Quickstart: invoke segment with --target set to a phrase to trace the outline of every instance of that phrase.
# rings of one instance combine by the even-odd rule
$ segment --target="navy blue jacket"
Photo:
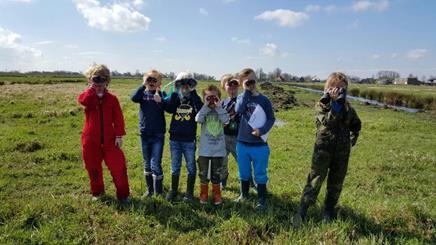
[[[140,104],[139,117],[139,128],[142,136],[148,136],[161,134],[165,134],[166,128],[166,124],[164,112],[167,106],[166,102],[163,97],[165,97],[165,93],[159,92],[159,95],[163,98],[161,103],[154,102],[154,95],[156,91],[146,91],[144,86],[142,85],[132,94],[131,99],[132,101]]]
[[[170,140],[177,141],[187,142],[191,142],[196,140],[197,130],[197,124],[195,120],[196,115],[203,105],[203,103],[198,95],[194,89],[190,93],[188,97],[180,98],[179,93],[172,93],[170,97],[166,100],[166,111],[172,114],[172,118],[169,131],[170,135]]]

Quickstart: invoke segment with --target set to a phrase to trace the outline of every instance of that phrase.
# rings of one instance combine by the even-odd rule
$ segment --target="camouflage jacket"
[[[361,122],[355,110],[351,106],[347,101],[340,112],[334,112],[331,108],[331,104],[325,105],[318,102],[316,105],[316,125],[317,129],[316,138],[317,136],[316,144],[328,144],[326,145],[335,144],[343,144],[344,146],[355,145],[361,129]]]

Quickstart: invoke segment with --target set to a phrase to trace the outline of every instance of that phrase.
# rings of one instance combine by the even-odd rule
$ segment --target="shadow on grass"
[[[270,193],[268,196],[268,208],[264,211],[259,211],[255,209],[256,199],[256,195],[251,195],[248,201],[244,203],[235,203],[231,200],[225,198],[223,204],[219,206],[215,206],[212,204],[200,205],[198,198],[192,202],[186,202],[180,199],[183,195],[179,194],[179,200],[171,203],[165,200],[164,197],[142,198],[132,198],[132,204],[128,206],[123,206],[119,204],[117,200],[112,197],[107,197],[102,201],[122,212],[130,212],[147,217],[153,216],[161,225],[182,232],[200,231],[207,233],[212,229],[224,221],[229,219],[236,214],[250,225],[249,233],[256,239],[263,241],[269,241],[282,232],[293,230],[292,217],[296,212],[299,203],[293,202],[291,197],[300,193],[294,193],[283,195],[275,195]],[[421,234],[403,231],[405,228],[395,226],[393,223],[391,227],[378,224],[373,220],[347,206],[342,206],[338,208],[337,221],[351,222],[356,228],[355,232],[349,232],[348,237],[352,241],[360,238],[381,237],[394,244],[398,238],[409,239],[417,239],[426,243],[431,243],[432,239]],[[311,230],[323,222],[321,218],[322,208],[318,205],[309,208],[308,221],[302,226]],[[423,218],[432,220],[432,227],[434,227],[434,220],[428,217]],[[237,192],[237,188],[228,190],[227,191]],[[152,227],[157,224],[149,224]]]

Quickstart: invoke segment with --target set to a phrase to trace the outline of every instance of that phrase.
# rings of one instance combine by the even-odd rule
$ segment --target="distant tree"
[[[398,72],[394,71],[379,71],[376,76],[378,80],[379,79],[386,79],[393,80],[400,77],[400,74]]]

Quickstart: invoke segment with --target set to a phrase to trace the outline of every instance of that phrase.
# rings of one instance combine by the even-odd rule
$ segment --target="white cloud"
[[[35,42],[34,45],[47,45],[55,43],[53,42],[55,41],[47,40],[45,41]]]
[[[393,58],[397,58],[398,57],[398,53],[392,53],[391,56]]]
[[[357,12],[362,12],[372,10],[377,11],[381,11],[379,12],[386,10],[389,6],[389,0],[376,0],[372,1],[366,0],[358,0],[360,1],[356,1],[352,6],[352,9]]]
[[[327,12],[331,13],[337,10],[339,8],[335,5],[329,5],[325,7],[324,6],[324,10]]]
[[[414,50],[409,50],[406,55],[407,58],[412,59],[419,59],[423,58],[429,54],[429,50],[425,49],[412,49]]]
[[[148,30],[148,27],[151,21],[150,19],[134,9],[130,4],[115,3],[104,6],[97,0],[73,0],[75,3],[78,10],[88,22],[89,26],[105,31],[116,32],[134,32]]]
[[[267,56],[274,57],[280,57],[285,58],[289,55],[288,54],[287,52],[281,52],[276,44],[272,43],[266,43],[266,45],[260,50],[262,54]]]
[[[291,10],[281,9],[277,9],[275,10],[270,10],[266,11],[255,17],[256,20],[273,21],[277,21],[280,26],[286,26],[293,27],[301,25],[302,23],[308,19],[309,19],[309,15],[303,12],[296,12]]]
[[[142,7],[140,6],[144,5],[144,1],[142,0],[132,0],[132,4],[135,6]]]
[[[156,40],[154,41],[162,42],[166,42],[167,40],[168,39],[164,36],[160,36],[160,37],[153,38]]]
[[[380,54],[373,54],[372,57],[372,59],[376,60],[382,57],[381,56]]]
[[[1,51],[5,51],[15,56],[17,55],[22,58],[31,57],[31,58],[38,57],[42,56],[42,51],[38,49],[22,44],[22,40],[21,35],[2,28],[0,26],[0,53],[4,53]]]
[[[317,12],[321,10],[321,6],[319,5],[308,5],[305,7],[305,11],[308,12]]]
[[[78,55],[83,56],[91,56],[98,55],[102,55],[106,54],[104,52],[96,51],[85,51],[77,53]]]
[[[231,41],[239,44],[249,44],[251,43],[250,39],[246,38],[243,38],[233,37],[232,36]]]
[[[203,8],[199,8],[199,13],[204,16],[208,16],[209,14],[207,10]]]

